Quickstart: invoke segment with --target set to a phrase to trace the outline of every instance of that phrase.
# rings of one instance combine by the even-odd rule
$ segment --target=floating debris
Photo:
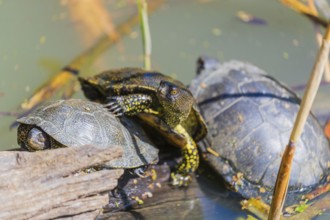
[[[18,71],[20,67],[19,64],[15,64],[14,69],[14,71]]]
[[[46,40],[46,36],[42,35],[41,37],[40,35],[39,42],[41,45],[45,44]]]
[[[213,28],[212,30],[212,34],[215,36],[219,36],[222,35],[222,31],[218,28]]]
[[[213,2],[215,0],[199,0],[199,4],[200,3],[204,4]]]
[[[330,119],[329,119],[326,124],[324,130],[325,134],[328,139],[330,139]]]
[[[25,89],[26,92],[29,92],[31,88],[29,87],[31,86],[26,86]]]
[[[7,112],[0,112],[0,116],[10,116],[19,117],[20,115],[20,113],[18,112],[11,111],[13,112],[9,111]]]
[[[266,191],[267,190],[263,187],[260,187],[259,192],[261,193],[265,193]]]
[[[302,201],[298,204],[296,204],[292,206],[285,208],[285,215],[290,214],[288,215],[293,215],[299,213],[303,213],[310,205],[311,204],[307,204],[308,200],[304,201]]]
[[[287,52],[283,52],[283,58],[286,60],[290,59],[289,58],[289,54]]]
[[[236,15],[239,20],[245,23],[251,24],[254,25],[267,25],[267,24],[266,20],[265,20],[261,18],[256,17],[244,11],[238,11]]]
[[[292,42],[295,47],[298,47],[299,45],[299,41],[297,39],[293,39],[293,41]]]
[[[291,86],[291,90],[295,91],[296,92],[306,89],[307,85],[308,84],[298,84],[300,85]],[[321,81],[320,86],[328,86],[330,83],[330,82],[325,81]]]
[[[137,39],[139,35],[138,32],[134,31],[132,31],[129,35],[130,38],[133,39]]]
[[[249,200],[245,200],[241,201],[241,205],[243,210],[247,210],[254,214],[259,218],[262,219],[266,219],[268,215],[269,211],[269,206],[263,202],[263,201],[257,198],[250,198]]]

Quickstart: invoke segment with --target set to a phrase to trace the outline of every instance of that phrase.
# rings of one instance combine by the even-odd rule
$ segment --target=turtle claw
[[[138,168],[134,170],[134,173],[138,176],[142,178],[146,178],[146,176],[145,172],[143,168]]]
[[[104,107],[109,108],[114,107],[112,106],[117,105],[119,104],[114,101],[110,101],[112,102],[108,102],[108,103],[104,105]]]
[[[118,113],[112,113],[117,117],[119,117],[124,115],[124,113],[120,112]]]
[[[185,175],[177,173],[171,173],[171,180],[170,184],[175,187],[186,187],[191,183],[192,179],[190,175]]]
[[[118,108],[113,111],[109,111],[117,117],[124,115],[123,111],[121,110],[123,109]]]
[[[114,105],[111,107],[107,109],[112,112],[119,110],[117,109],[121,109],[123,108],[119,105]]]
[[[120,107],[122,106],[118,106],[115,108],[110,109],[108,110],[115,114],[118,113],[122,112],[124,110]]]
[[[110,102],[104,105],[108,110],[110,112],[116,116],[119,117],[117,116],[122,116],[124,114],[125,110],[121,104],[115,101],[110,101]]]
[[[110,101],[112,102],[108,102],[107,104],[103,105],[110,110],[112,110],[116,108],[121,107],[120,103],[119,103],[115,101]]]

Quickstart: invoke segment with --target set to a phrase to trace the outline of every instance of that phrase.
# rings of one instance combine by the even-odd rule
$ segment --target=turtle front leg
[[[131,116],[147,110],[150,106],[152,102],[152,98],[150,96],[143,94],[133,94],[131,95],[113,96],[107,99],[108,103],[104,105],[109,109],[110,113],[111,112],[117,116],[127,115]]]
[[[145,123],[152,127],[156,128],[162,135],[166,137],[166,140],[177,146],[179,146],[182,150],[182,157],[183,155],[182,161],[178,164],[176,168],[171,174],[171,184],[174,186],[188,186],[191,181],[191,174],[196,171],[199,165],[199,156],[197,146],[193,139],[182,125],[178,125],[173,128],[170,127],[165,123],[158,117],[154,115],[143,113],[138,114],[138,116]]]
[[[184,138],[186,140],[185,145],[181,146],[182,150],[182,155],[183,157],[181,162],[177,165],[176,169],[171,175],[172,180],[171,183],[174,186],[187,186],[191,183],[191,178],[190,174],[191,174],[196,171],[199,165],[199,156],[197,146],[195,142],[192,138],[187,132],[185,128],[181,125],[177,125],[174,129],[177,133],[181,134]]]

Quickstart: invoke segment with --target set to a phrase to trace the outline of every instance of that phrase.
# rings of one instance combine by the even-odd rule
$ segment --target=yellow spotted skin
[[[148,107],[149,108],[152,101],[151,97],[143,94],[131,94],[133,95],[119,96],[115,96],[111,98],[117,105],[116,106],[122,110],[125,115],[127,115],[131,116],[144,111],[148,111]]]
[[[165,123],[156,115],[148,113],[141,113],[136,115],[148,125],[155,128],[164,136],[167,138],[167,141],[174,145],[179,146],[182,150],[182,155],[183,157],[181,162],[177,166],[173,173],[171,175],[171,184],[174,186],[188,186],[191,181],[191,173],[195,172],[199,165],[199,155],[197,146],[195,141],[190,134],[188,129],[181,124],[172,129]]]
[[[185,186],[186,186],[190,183],[191,179],[189,175],[191,173],[195,172],[199,165],[199,158],[198,149],[195,142],[187,132],[185,128],[181,125],[177,125],[174,129],[179,134],[183,135],[186,140],[186,142],[185,146],[182,146],[182,154],[183,158],[182,160],[178,165],[175,172],[173,172],[171,176],[172,178],[172,185]]]

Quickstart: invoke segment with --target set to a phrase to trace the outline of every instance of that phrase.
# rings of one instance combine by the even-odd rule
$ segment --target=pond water
[[[279,1],[265,0],[250,0],[246,1],[234,0],[228,1],[206,0],[171,0],[166,2],[150,16],[150,24],[153,50],[152,55],[152,64],[153,68],[177,78],[188,84],[195,75],[195,62],[198,56],[203,55],[213,56],[222,61],[233,59],[248,61],[260,67],[279,80],[284,82],[288,85],[296,85],[306,83],[314,63],[317,50],[313,26],[306,18],[281,5]],[[93,34],[80,27],[78,21],[73,21],[67,6],[67,1],[61,0],[44,1],[40,0],[32,0],[25,2],[14,0],[0,0],[0,25],[1,29],[0,42],[0,111],[15,111],[20,103],[32,95],[34,91],[62,67],[92,44]],[[135,66],[142,67],[142,45],[138,27],[134,27],[130,35],[123,37],[118,46],[111,47],[91,68],[90,73],[97,73],[105,69],[128,66]],[[119,24],[135,13],[134,1],[104,1],[110,13],[115,24]],[[9,130],[9,126],[15,119],[15,117],[0,117],[0,149],[6,149],[18,147],[16,141],[16,129]],[[236,15],[238,11],[245,11],[261,19],[267,23],[257,25],[244,23],[238,19]],[[316,107],[318,112],[327,113],[324,106],[328,106],[330,89],[325,87],[319,93]],[[226,215],[231,218],[244,215],[212,202],[219,214],[224,208]],[[76,97],[82,97],[81,92],[77,92]],[[318,219],[327,219],[326,215]]]

